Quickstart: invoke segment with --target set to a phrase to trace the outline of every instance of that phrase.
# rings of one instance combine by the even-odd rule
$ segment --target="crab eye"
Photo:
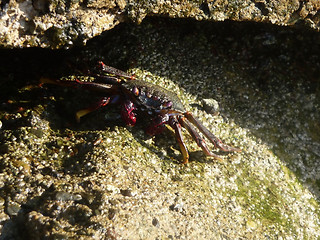
[[[147,98],[151,98],[152,96],[153,95],[149,92],[146,93]]]
[[[164,108],[171,108],[173,104],[172,101],[166,101],[168,102],[164,102],[163,105]]]
[[[133,87],[132,92],[135,96],[139,96],[139,92],[140,93],[138,88],[137,87]]]
[[[152,98],[153,100],[158,101],[160,98],[157,96],[152,96]]]

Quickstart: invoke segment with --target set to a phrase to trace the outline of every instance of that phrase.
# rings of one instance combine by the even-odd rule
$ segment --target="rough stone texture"
[[[140,24],[122,24],[107,32],[104,37],[92,39],[85,48],[56,51],[45,49],[0,50],[0,120],[2,124],[0,131],[0,223],[1,239],[240,239],[319,239],[320,235],[320,137],[320,89],[319,84],[320,54],[320,37],[318,33],[286,29],[269,25],[236,23],[218,23],[150,18]],[[126,127],[119,118],[119,106],[109,106],[86,116],[77,124],[73,114],[101,97],[96,93],[84,92],[78,89],[49,86],[38,88],[40,76],[51,76],[83,79],[91,65],[95,65],[97,60],[103,60],[108,64],[134,73],[137,78],[152,82],[176,92],[189,110],[226,143],[241,148],[243,152],[230,154],[216,153],[224,159],[220,162],[206,157],[188,134],[183,134],[190,153],[190,164],[181,165],[181,154],[172,132],[168,130],[152,139],[143,132],[144,124],[138,124],[135,128]],[[209,99],[215,110],[206,107],[202,99]]]
[[[228,20],[245,21],[268,22],[279,25],[304,25],[304,27],[319,30],[320,26],[320,2],[317,0],[301,1],[297,0],[248,0],[184,1],[163,1],[165,0],[151,1],[115,0],[90,0],[70,1],[54,0],[50,1],[42,0],[27,0],[23,1],[11,0],[2,0],[0,4],[1,8],[0,21],[0,43],[2,47],[43,47],[56,48],[69,47],[73,45],[82,45],[89,39],[100,34],[104,31],[112,28],[127,18],[139,23],[147,16],[157,15],[158,16],[168,16],[174,18],[193,18],[199,20],[208,20],[221,21]]]
[[[13,0],[7,3],[3,1],[2,6],[0,29],[0,33],[1,45],[5,47],[46,47],[55,48],[68,47],[77,44],[83,44],[89,39],[100,34],[104,31],[112,28],[122,21],[123,14],[126,3],[122,0],[114,1],[88,1],[84,2],[76,1],[62,1],[28,0],[22,2]]]

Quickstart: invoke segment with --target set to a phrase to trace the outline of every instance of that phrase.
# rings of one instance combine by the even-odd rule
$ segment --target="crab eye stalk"
[[[140,92],[138,88],[136,87],[137,86],[133,87],[132,91],[133,95],[138,96],[139,96]]]
[[[164,103],[163,104],[162,106],[167,109],[167,108],[171,108],[173,105],[172,101],[168,101]]]

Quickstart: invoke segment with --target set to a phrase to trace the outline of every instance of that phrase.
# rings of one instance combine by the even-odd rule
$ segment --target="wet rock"
[[[129,189],[121,189],[120,192],[123,196],[132,197],[133,195],[132,191]]]
[[[80,201],[82,199],[81,195],[77,194],[74,194],[66,192],[57,192],[55,196],[56,200],[63,201]]]
[[[12,202],[10,202],[7,207],[7,211],[8,215],[13,216],[19,215],[18,214],[19,210],[20,212],[21,207],[18,203]]]
[[[157,218],[153,218],[152,223],[153,226],[158,227],[160,226],[160,223],[158,219]]]
[[[217,115],[219,111],[219,103],[214,99],[204,99],[200,102],[202,102],[203,107],[206,112],[210,114]]]
[[[111,220],[115,220],[116,216],[118,212],[118,210],[111,208],[110,207],[108,214],[108,219]]]

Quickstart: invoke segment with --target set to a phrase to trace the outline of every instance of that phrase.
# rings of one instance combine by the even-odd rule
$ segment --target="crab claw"
[[[107,105],[108,104],[109,104],[111,98],[109,97],[105,97],[101,99],[99,100],[101,101],[99,101],[93,105],[85,109],[79,110],[76,114],[76,118],[77,122],[80,122],[80,118],[102,107]]]
[[[125,100],[122,106],[121,111],[121,116],[125,123],[130,126],[134,126],[136,123],[136,113],[133,111],[137,109],[136,108],[134,104],[134,103],[129,100]]]

